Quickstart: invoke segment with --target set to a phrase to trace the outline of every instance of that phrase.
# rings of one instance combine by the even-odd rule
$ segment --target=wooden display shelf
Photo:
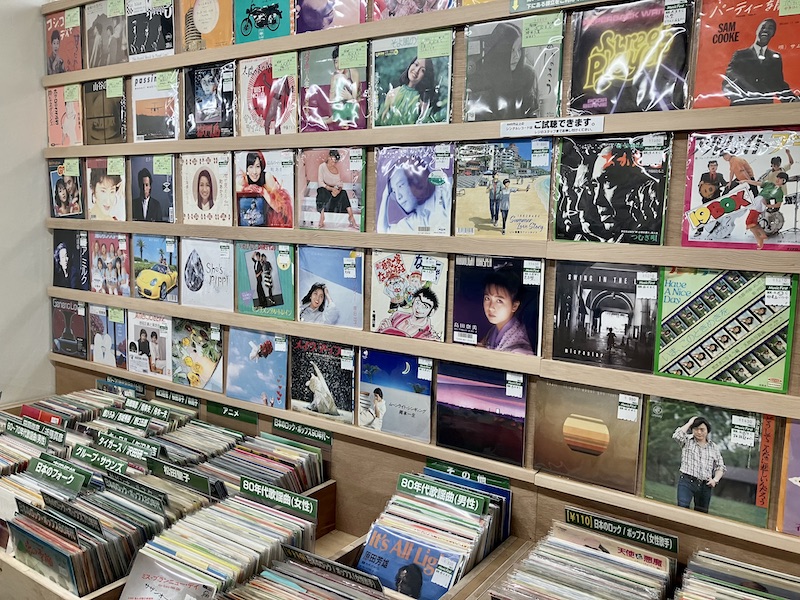
[[[460,595],[457,600],[467,599],[470,600],[490,600],[491,597],[489,591],[501,580],[507,575],[516,564],[528,556],[536,544],[533,542],[526,542],[521,545],[503,561],[495,561],[493,565],[494,568],[492,572],[476,586],[471,586],[468,595]]]

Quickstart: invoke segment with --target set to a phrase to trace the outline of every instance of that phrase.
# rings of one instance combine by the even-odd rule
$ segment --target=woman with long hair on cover
[[[289,228],[293,226],[293,209],[292,200],[289,194],[282,186],[273,175],[265,170],[266,162],[262,152],[258,151],[247,152],[245,170],[241,175],[243,182],[241,192],[248,195],[255,195],[263,198],[269,209],[266,216],[266,226],[271,227],[282,227]]]
[[[375,119],[375,125],[379,126],[402,125],[412,125],[418,123],[426,122],[436,104],[438,94],[436,88],[436,80],[434,64],[430,58],[423,58],[415,57],[406,68],[400,78],[398,86],[392,88],[388,91]]]

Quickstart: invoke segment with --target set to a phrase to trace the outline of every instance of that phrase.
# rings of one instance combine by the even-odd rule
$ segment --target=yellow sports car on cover
[[[172,270],[165,265],[157,263],[148,269],[145,269],[137,276],[135,281],[136,289],[140,296],[145,298],[165,300],[168,292],[177,286],[178,273]]]

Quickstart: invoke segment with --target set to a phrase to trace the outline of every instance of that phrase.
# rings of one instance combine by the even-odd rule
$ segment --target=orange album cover
[[[233,44],[233,3],[229,0],[225,1],[215,0],[181,0],[180,4],[183,23],[184,51],[193,51],[226,46]]]

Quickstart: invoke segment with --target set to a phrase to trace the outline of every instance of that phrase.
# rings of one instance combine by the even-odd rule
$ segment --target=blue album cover
[[[179,254],[176,238],[156,235],[132,234],[132,247],[136,298],[144,298],[178,303],[178,262]]]
[[[229,397],[281,409],[286,408],[288,343],[287,336],[231,327],[228,338],[228,355],[226,387],[226,395]]]
[[[363,289],[364,285],[363,252],[355,249],[301,246],[298,251],[299,273],[298,278],[297,301],[298,321],[363,329]]]
[[[18,525],[15,521],[9,521],[13,543],[14,555],[16,559],[42,576],[70,592],[77,595],[81,593],[78,588],[71,556],[64,551]]]
[[[292,15],[292,0],[234,0],[234,18],[235,40],[236,44],[287,36],[291,33]]]

